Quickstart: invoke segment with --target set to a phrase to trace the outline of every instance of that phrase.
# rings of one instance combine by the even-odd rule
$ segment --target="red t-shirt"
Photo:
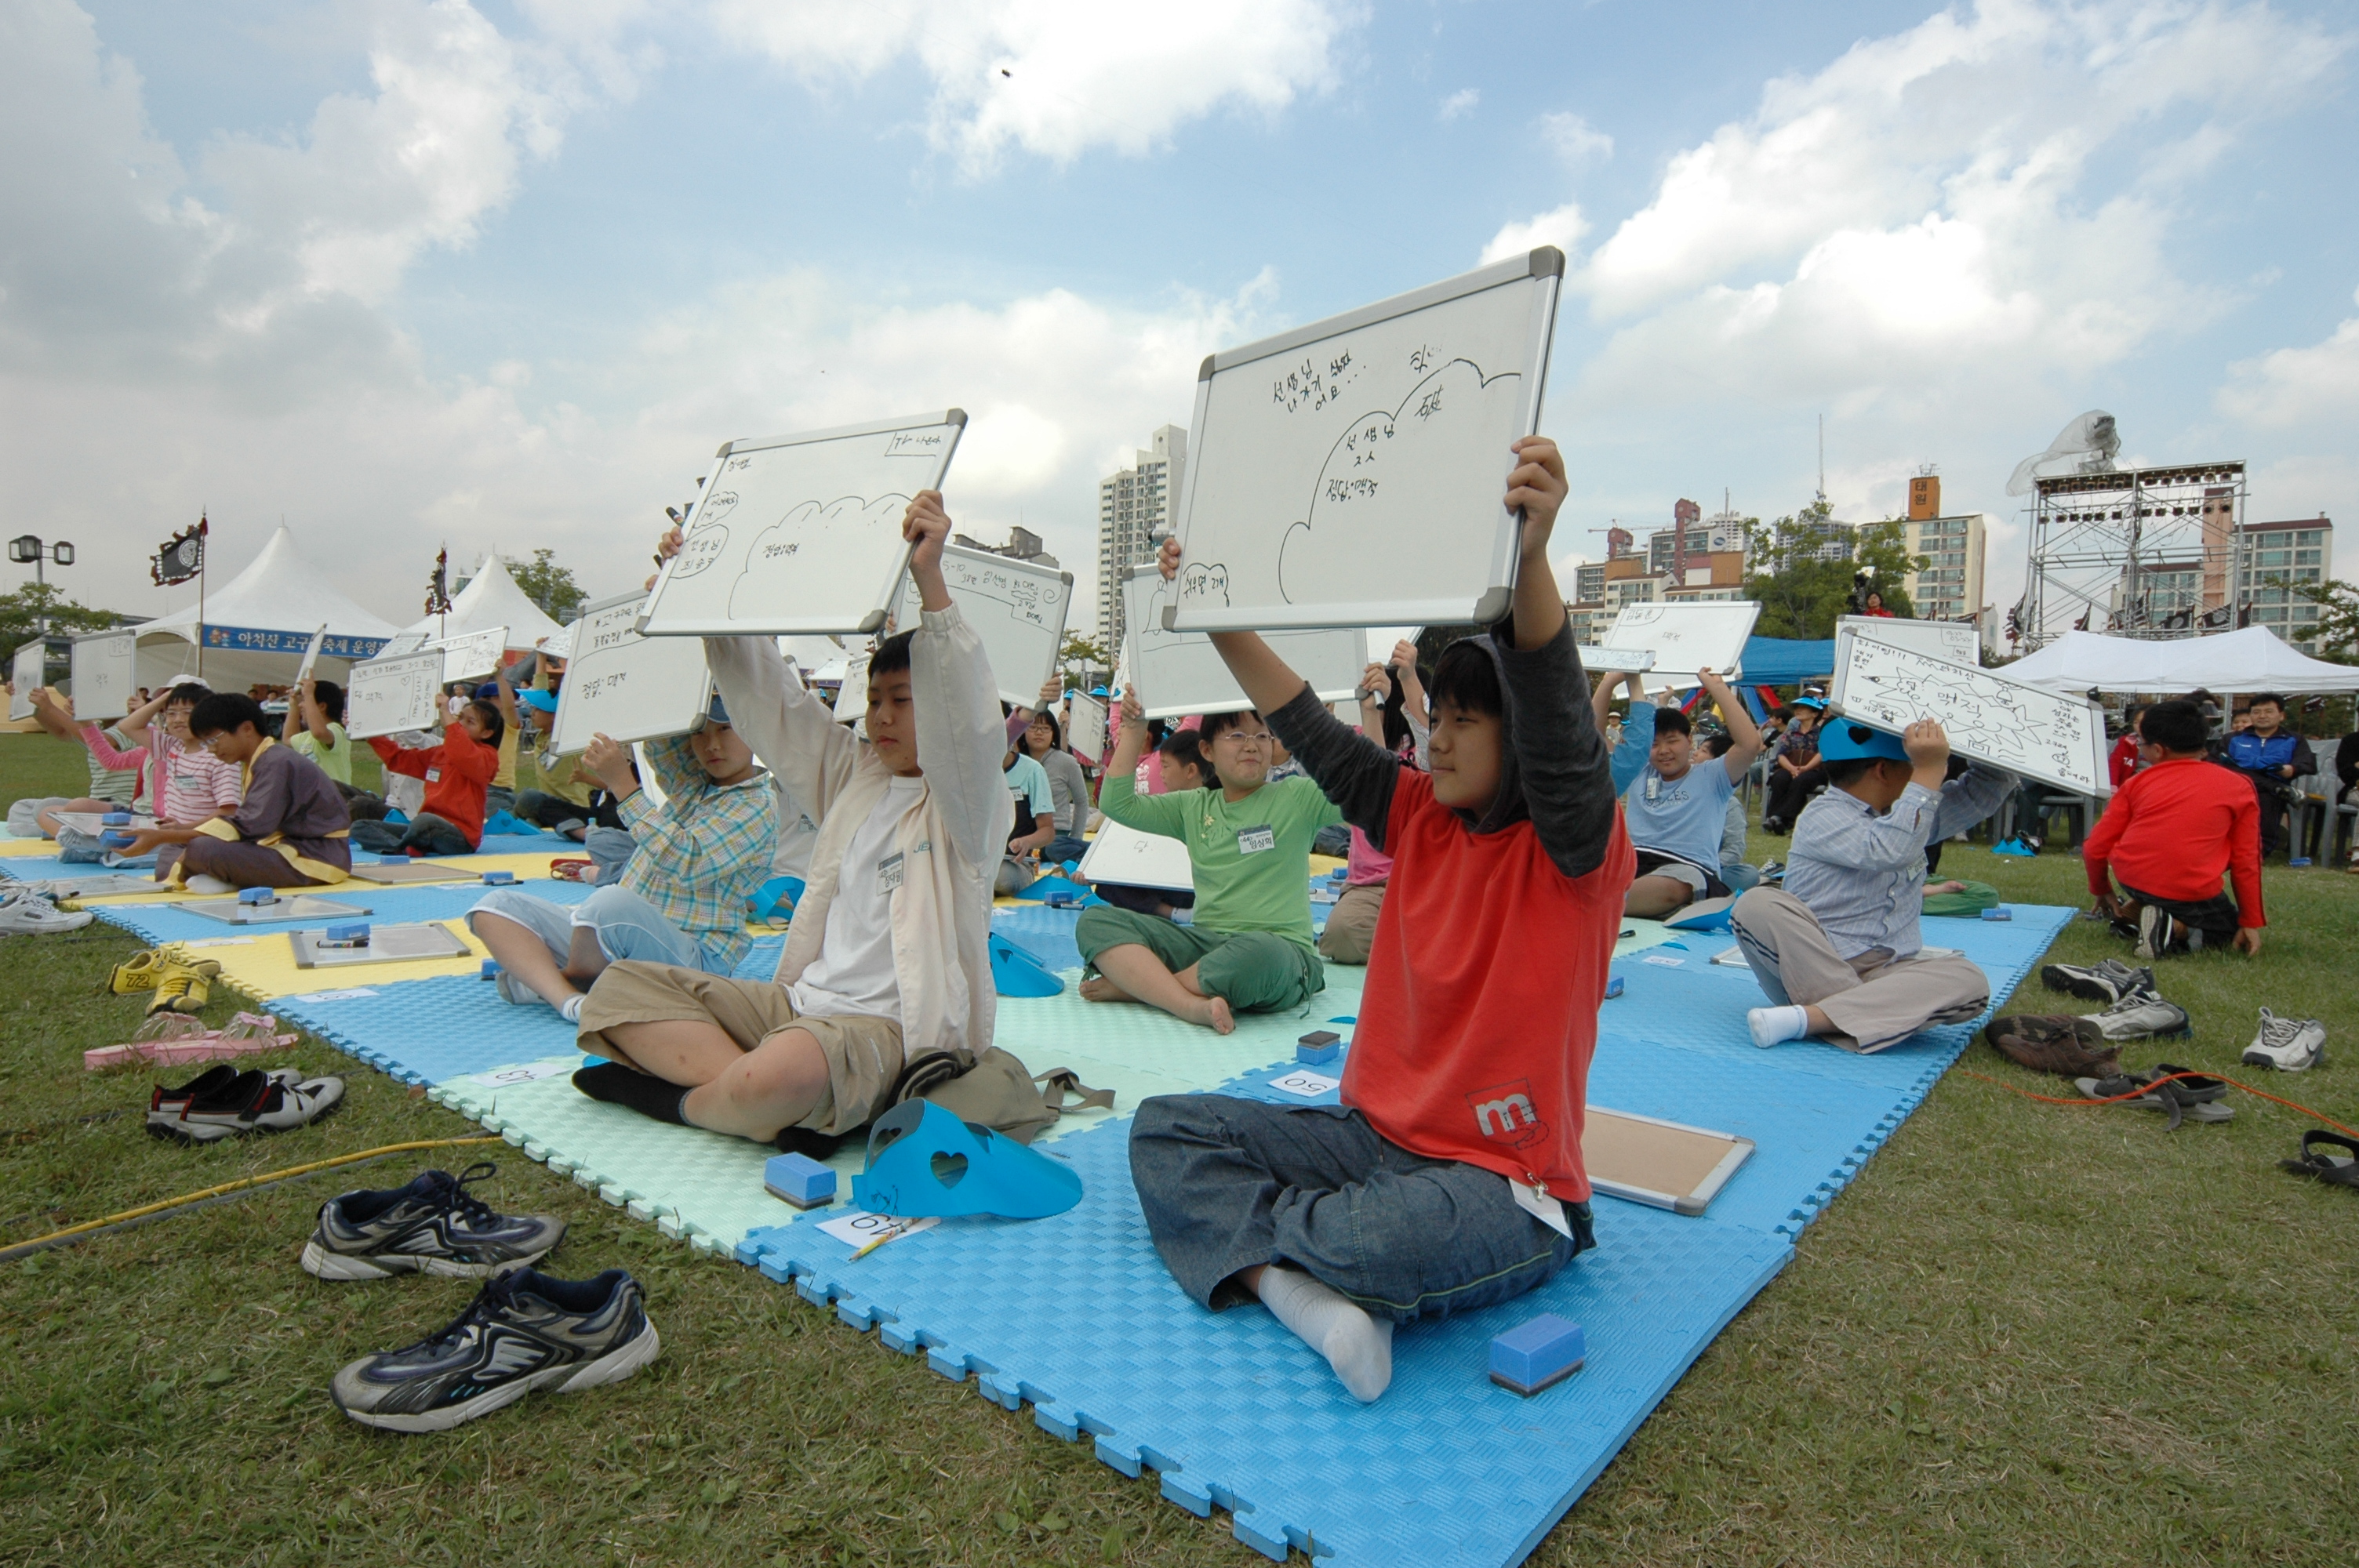
[[[2231,872],[2241,927],[2257,928],[2266,925],[2262,895],[2258,806],[2253,784],[2247,777],[2202,759],[2171,759],[2138,770],[2116,793],[2082,849],[2093,894],[2103,896],[2114,892],[2109,871],[2128,889],[2178,902],[2199,903],[2221,894],[2223,871]]]
[[[2118,739],[2108,757],[2109,781],[2117,791],[2139,768],[2139,742],[2136,733],[2125,733]]]
[[[424,779],[426,786],[422,809],[449,821],[462,833],[472,847],[480,843],[484,824],[487,789],[499,766],[499,749],[480,743],[454,719],[445,727],[442,744],[429,748],[405,751],[385,737],[370,741],[387,771]]]
[[[1419,1155],[1475,1164],[1570,1201],[1586,1201],[1592,1194],[1582,1154],[1586,1084],[1611,958],[1636,858],[1617,813],[1602,865],[1585,876],[1570,879],[1549,857],[1531,821],[1480,836],[1434,798],[1430,775],[1404,768],[1396,784],[1385,833],[1395,863],[1375,935],[1341,1096],[1385,1138]]]

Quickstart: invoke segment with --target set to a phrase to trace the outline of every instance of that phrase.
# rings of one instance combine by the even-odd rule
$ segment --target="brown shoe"
[[[2067,1016],[2021,1015],[1995,1019],[1985,1028],[1985,1036],[1992,1047],[2017,1064],[2030,1069],[2066,1077],[2109,1076],[2117,1069],[2120,1047],[2113,1044],[2097,1051],[2075,1033],[2077,1019]]]

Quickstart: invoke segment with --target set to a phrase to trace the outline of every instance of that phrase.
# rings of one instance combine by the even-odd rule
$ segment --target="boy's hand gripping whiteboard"
[[[125,716],[136,704],[136,632],[127,630],[90,634],[73,639],[71,653],[72,696],[76,720],[103,720]]]
[[[1716,601],[1645,603],[1629,605],[1620,611],[1604,643],[1614,649],[1647,649],[1654,654],[1652,674],[1674,688],[1697,686],[1699,670],[1708,667],[1723,678],[1734,680],[1741,672],[1743,650],[1760,612],[1757,600],[1722,600]]]
[[[451,683],[474,680],[493,675],[500,666],[506,653],[507,628],[503,625],[428,644],[429,649],[440,652],[443,661],[442,680]]]
[[[440,648],[429,648],[406,654],[358,663],[350,667],[345,723],[350,739],[360,741],[411,730],[441,731],[446,719],[440,701],[445,655]]]
[[[697,728],[708,709],[712,687],[701,640],[689,638],[645,638],[635,628],[648,594],[639,590],[592,604],[566,629],[571,654],[551,730],[549,749],[559,754],[579,754],[599,732],[625,743],[682,734]]]
[[[1143,687],[1144,712],[1150,719],[1236,710],[1251,705],[1206,633],[1166,630],[1164,610],[1177,598],[1181,585],[1164,579],[1152,563],[1132,568],[1125,583],[1128,679]],[[1354,626],[1347,629],[1276,631],[1263,633],[1272,650],[1310,684],[1321,701],[1333,702],[1353,697],[1367,665],[1365,632]]]
[[[1186,557],[1170,629],[1190,631],[1487,622],[1506,612],[1515,581],[1520,519],[1502,503],[1515,440],[1537,431],[1564,255],[1548,247],[1206,359],[1201,373],[1177,528]]]
[[[1827,723],[1837,722],[1836,707],[1844,717],[1898,734],[1914,721],[1930,718],[1943,725],[1954,753],[2084,795],[2100,796],[2111,794],[2102,709],[2090,698],[2060,696],[2007,676],[2003,672],[1963,665],[1854,631],[1840,642]]]
[[[941,568],[952,600],[981,640],[1002,698],[1027,709],[1038,704],[1040,687],[1056,670],[1071,600],[1071,573],[956,546],[945,546]],[[894,620],[897,632],[912,632],[919,625],[920,598],[913,579],[905,579]]]
[[[683,548],[664,568],[642,613],[638,630],[645,635],[875,633],[895,603],[910,551],[900,531],[908,502],[921,490],[939,489],[967,419],[962,410],[723,445],[685,525]]]
[[[1153,888],[1167,891],[1193,892],[1192,866],[1185,841],[1133,828],[1109,818],[1102,823],[1076,871],[1082,881]]]

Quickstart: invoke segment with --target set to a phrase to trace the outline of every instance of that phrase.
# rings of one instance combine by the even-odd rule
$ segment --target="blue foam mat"
[[[558,1056],[576,1051],[576,1029],[548,1006],[516,1006],[502,1001],[492,984],[472,976],[448,976],[370,986],[364,974],[345,973],[351,978],[337,989],[368,990],[370,995],[337,998],[333,989],[320,997],[292,996],[273,1000],[270,1009],[403,1083],[433,1085],[450,1078]]]
[[[1088,1433],[1099,1459],[1129,1475],[1156,1469],[1164,1496],[1201,1516],[1228,1509],[1238,1539],[1277,1560],[1299,1547],[1335,1568],[1412,1563],[1444,1568],[1515,1563],[1538,1542],[1720,1329],[1792,1256],[1785,1237],[1618,1204],[1599,1206],[1598,1248],[1530,1294],[1493,1309],[1404,1327],[1395,1336],[1393,1386],[1376,1404],[1362,1406],[1343,1391],[1322,1359],[1258,1307],[1209,1314],[1180,1293],[1149,1242],[1128,1172],[1126,1118],[1052,1145],[1082,1173],[1088,1195],[1069,1214],[1027,1224],[954,1218],[851,1263],[851,1249],[805,1223],[752,1232],[738,1255],[907,1354],[924,1348],[932,1368],[1013,1410],[1028,1401],[1041,1428],[1071,1441]],[[1489,1338],[1543,1311],[1573,1318],[1587,1333],[1589,1367],[1528,1400],[1487,1382]]]
[[[110,869],[96,863],[68,864],[55,856],[20,856],[0,858],[0,881],[44,881],[65,876],[107,872]]]
[[[477,881],[384,888],[354,880],[326,888],[298,890],[302,893],[369,909],[371,921],[410,923],[455,919],[470,911],[488,889]],[[239,926],[195,914],[174,903],[91,904],[92,914],[152,943],[193,941],[229,935],[281,933],[299,928],[299,922]],[[595,889],[575,882],[551,879],[516,882],[513,887],[554,903],[570,906],[580,902]]]

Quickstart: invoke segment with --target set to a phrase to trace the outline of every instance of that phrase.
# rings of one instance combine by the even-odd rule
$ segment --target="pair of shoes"
[[[167,956],[156,970],[151,997],[146,1011],[151,1017],[163,1012],[198,1013],[210,1000],[210,982],[222,973],[219,961]]]
[[[2089,1098],[2113,1100],[2124,1105],[2163,1111],[2169,1115],[2168,1130],[2176,1130],[2185,1119],[2220,1123],[2233,1119],[2233,1108],[2218,1102],[2224,1098],[2228,1086],[2220,1079],[2190,1074],[2186,1068],[2163,1062],[2147,1072],[2076,1080],[2076,1087]],[[2133,1098],[2121,1098],[2143,1088],[2148,1092]]]
[[[112,967],[106,989],[111,995],[126,995],[153,990],[160,975],[172,965],[173,960],[160,950],[151,949],[136,954],[133,957]]]
[[[2137,968],[2109,958],[2089,967],[2057,964],[2045,965],[2040,971],[2041,982],[2051,990],[2063,991],[2080,998],[2114,1004],[2131,995],[2158,995],[2152,968]]]
[[[2325,1065],[2326,1030],[2321,1020],[2280,1018],[2267,1007],[2259,1009],[2259,1029],[2251,1045],[2243,1053],[2242,1061],[2247,1065],[2263,1065],[2285,1072],[2298,1072]]]
[[[147,1118],[148,1133],[192,1143],[212,1142],[245,1133],[282,1131],[305,1125],[334,1108],[343,1097],[344,1086],[340,1077],[306,1077],[296,1068],[239,1071],[226,1065],[217,1065],[179,1088],[155,1087]]]
[[[2068,1015],[2017,1015],[1993,1020],[1984,1032],[1988,1043],[2002,1054],[2027,1068],[2066,1077],[2083,1076],[2108,1076],[2118,1071],[2119,1045],[2084,1039],[2080,1031],[2084,1020]]]
[[[276,1015],[240,1011],[222,1030],[206,1030],[197,1018],[183,1013],[165,1012],[153,1015],[143,1023],[129,1044],[87,1049],[83,1054],[85,1070],[96,1070],[138,1061],[162,1065],[221,1060],[293,1046],[300,1036],[293,1033],[278,1033]]]
[[[2129,992],[2100,1012],[2078,1018],[2075,1026],[2079,1038],[2091,1044],[2162,1035],[2183,1036],[2192,1034],[2188,1013],[2149,990]]]
[[[496,1172],[485,1162],[455,1177],[430,1170],[400,1189],[350,1192],[326,1203],[300,1260],[306,1270],[325,1280],[374,1280],[404,1271],[486,1280],[467,1309],[441,1329],[404,1348],[361,1357],[340,1369],[332,1380],[331,1396],[342,1413],[364,1424],[398,1432],[440,1432],[504,1408],[539,1388],[571,1393],[626,1379],[659,1354],[660,1338],[645,1311],[644,1292],[628,1272],[614,1269],[584,1281],[554,1278],[530,1267],[562,1240],[566,1225],[556,1217],[501,1216],[466,1190]]]
[[[46,935],[75,930],[92,923],[96,917],[88,911],[60,912],[49,896],[23,886],[0,894],[0,935],[23,934]]]

